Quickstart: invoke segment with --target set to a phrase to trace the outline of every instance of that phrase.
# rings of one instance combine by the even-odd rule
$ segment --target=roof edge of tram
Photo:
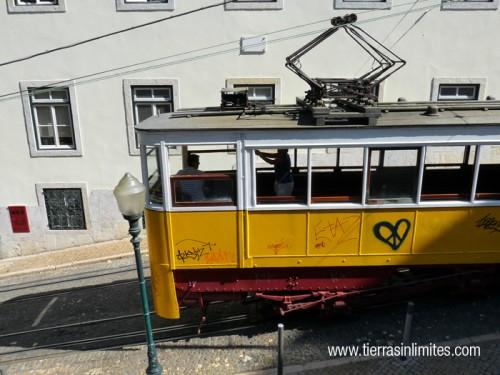
[[[136,126],[136,130],[141,131],[198,130],[217,130],[242,129],[249,130],[302,128],[307,127],[380,127],[403,126],[434,126],[457,125],[500,125],[500,101],[492,100],[481,101],[473,100],[461,101],[381,102],[368,105],[361,105],[347,102],[331,107],[320,106],[316,107],[299,105],[266,105],[232,109],[222,109],[218,107],[192,108],[184,109],[151,117]]]

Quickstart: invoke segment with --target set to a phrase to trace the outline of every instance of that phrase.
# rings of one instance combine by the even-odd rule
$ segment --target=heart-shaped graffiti
[[[392,250],[396,251],[401,245],[403,243],[409,232],[411,225],[410,221],[406,219],[399,219],[394,226],[390,222],[384,221],[380,222],[374,225],[373,230],[375,237],[390,246]],[[385,228],[389,231],[385,236],[382,232],[382,228]],[[405,231],[400,234],[400,229]]]

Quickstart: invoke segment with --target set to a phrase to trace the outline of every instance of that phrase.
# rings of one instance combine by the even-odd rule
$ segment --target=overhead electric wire
[[[0,63],[0,67],[19,62],[28,60],[36,57],[71,48],[88,43],[109,37],[141,28],[162,22],[176,18],[199,12],[205,10],[223,5],[233,2],[238,0],[226,0],[221,2],[209,5],[191,10],[167,17],[162,18],[126,28],[118,30],[87,39],[77,42],[54,48],[46,51],[40,52],[30,55],[12,60],[6,62]]]
[[[415,22],[391,45],[391,49],[393,47],[408,34],[408,32],[416,26],[431,9],[426,9]]]
[[[409,9],[407,10],[396,24],[386,36],[383,40],[382,43],[385,43],[387,40],[392,34],[396,29],[402,22],[415,6],[420,0],[415,0]]]
[[[55,87],[62,84],[69,84],[69,86],[76,86],[85,83],[93,82],[115,77],[130,73],[140,72],[160,68],[166,66],[170,66],[199,60],[236,51],[239,51],[239,46],[223,50],[219,50],[209,53],[167,62],[165,63],[130,70],[92,79],[84,80],[84,79],[135,67],[149,63],[168,59],[175,57],[182,56],[231,44],[239,43],[240,39],[231,41],[180,53],[132,64],[71,78],[59,81],[46,86],[37,91],[43,92],[44,89],[47,90],[51,87]],[[288,36],[266,41],[270,44],[320,33],[326,30],[324,28]],[[395,17],[408,12],[406,9],[405,11],[382,16],[357,22],[357,24],[361,24],[373,22]],[[331,19],[327,19],[265,33],[261,35],[270,35],[319,23]],[[28,90],[20,90],[0,95],[0,101],[10,100],[28,92]],[[439,6],[441,3],[415,9],[410,12],[411,13],[423,10],[429,10]]]
[[[399,20],[395,25],[389,32],[382,41],[381,44],[385,43],[407,16],[413,9],[417,3],[422,0],[415,0],[411,6],[412,7],[409,7],[407,11],[405,11],[401,18]],[[356,75],[364,68],[369,61],[369,59],[368,59],[360,66],[361,67],[357,70]]]

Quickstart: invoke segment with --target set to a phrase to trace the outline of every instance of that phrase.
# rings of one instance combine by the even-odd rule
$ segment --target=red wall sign
[[[9,206],[8,208],[10,215],[12,229],[14,233],[26,233],[30,232],[29,222],[28,220],[27,211],[25,206]]]

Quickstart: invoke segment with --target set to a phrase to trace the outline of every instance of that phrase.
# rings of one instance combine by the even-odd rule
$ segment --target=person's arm
[[[256,150],[255,153],[265,161],[270,164],[274,165],[277,163],[276,154],[266,153]]]
[[[274,158],[275,158],[279,155],[276,153],[271,153],[263,152],[259,150],[257,150],[255,151],[257,155],[262,156]]]

